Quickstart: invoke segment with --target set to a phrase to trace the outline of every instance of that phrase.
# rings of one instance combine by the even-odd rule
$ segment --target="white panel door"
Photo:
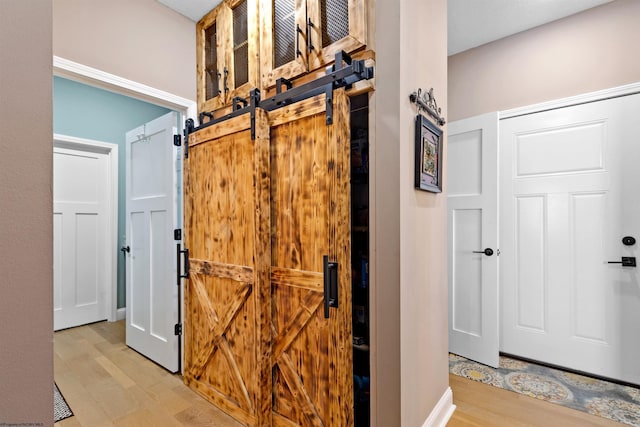
[[[177,120],[176,113],[170,113],[126,133],[126,241],[129,248],[126,259],[126,344],[172,372],[177,372],[179,365],[179,337],[174,334],[174,325],[178,323],[178,290],[176,284],[176,258],[174,236],[174,229],[177,222],[177,191],[176,150],[173,143]]]
[[[110,289],[107,277],[107,257],[110,239],[107,234],[109,199],[109,169],[108,154],[54,147],[53,160],[53,194],[54,200],[53,213],[54,235],[54,331],[107,319],[107,293]]]
[[[640,237],[640,193],[636,188],[639,182],[640,136],[640,96],[634,95],[502,120],[500,127],[501,153],[501,278],[503,315],[501,345],[503,352],[620,380],[640,384],[640,341],[637,336],[640,319],[640,279],[637,268],[607,263],[638,255],[638,243],[627,247],[621,240],[626,236]]]
[[[498,234],[497,227],[498,205],[497,189],[498,149],[498,121],[497,112],[450,123],[448,127],[447,194],[449,250],[449,351],[490,366],[498,367],[499,355],[498,296]]]

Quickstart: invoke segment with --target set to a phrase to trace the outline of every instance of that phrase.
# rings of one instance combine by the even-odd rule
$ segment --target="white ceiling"
[[[490,42],[582,11],[609,2],[613,0],[448,0],[448,54],[452,55]],[[209,11],[219,4],[222,0],[156,0],[196,22]]]
[[[613,0],[448,0],[448,54],[452,55],[499,39],[514,34],[539,26],[608,2]]]
[[[200,20],[205,14],[222,2],[222,0],[156,0],[161,3],[196,22]]]

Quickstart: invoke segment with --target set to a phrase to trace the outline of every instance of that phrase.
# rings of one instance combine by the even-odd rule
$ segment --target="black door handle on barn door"
[[[182,278],[189,279],[189,249],[181,249],[181,245],[179,242],[176,246],[176,251],[177,273],[177,285],[180,286]],[[181,273],[181,255],[185,256],[183,262],[184,269],[184,273]]]
[[[480,251],[473,251],[473,253],[478,253],[483,254],[487,256],[491,256],[495,253],[494,252],[491,248],[485,248],[484,250]]]
[[[338,263],[329,261],[328,256],[324,254],[323,259],[323,271],[324,293],[324,317],[329,319],[329,308],[332,307],[338,308]]]

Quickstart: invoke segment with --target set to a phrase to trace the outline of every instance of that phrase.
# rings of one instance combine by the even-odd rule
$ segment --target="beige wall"
[[[394,0],[375,0],[375,37],[376,61],[375,74],[376,90],[371,98],[370,107],[370,200],[371,221],[370,236],[370,287],[371,389],[371,425],[375,427],[400,426],[401,413],[400,324],[400,212],[399,181],[400,154],[398,149],[399,133],[399,113],[400,107],[399,86],[400,58],[398,46],[400,38],[400,4]]]
[[[46,426],[53,425],[53,409],[52,219],[52,131],[51,0],[1,0],[0,5],[0,136],[0,329],[0,424],[39,423]]]
[[[449,121],[473,116],[486,112],[503,110],[603,89],[640,81],[640,56],[637,51],[640,38],[640,0],[617,0],[591,10],[449,57]]]
[[[414,190],[414,124],[416,110],[409,100],[409,94],[420,87],[427,90],[432,87],[446,117],[447,112],[446,0],[377,0],[376,5],[376,91],[373,97],[372,121],[375,135],[372,141],[374,227],[372,231],[375,270],[372,274],[373,310],[375,322],[372,326],[373,336],[374,403],[378,407],[372,415],[375,426],[421,426],[448,388],[446,195]],[[419,44],[423,51],[416,51]]]
[[[156,88],[192,100],[196,100],[196,74],[195,23],[154,0],[53,0],[53,50],[54,55]]]

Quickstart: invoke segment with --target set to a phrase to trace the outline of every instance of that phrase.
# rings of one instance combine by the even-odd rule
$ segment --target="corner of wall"
[[[0,100],[0,125],[3,130],[0,136],[0,215],[0,269],[3,273],[0,302],[0,377],[0,422],[7,425],[53,425],[53,275],[52,148],[52,4],[51,0],[15,1],[2,1],[0,17]]]

